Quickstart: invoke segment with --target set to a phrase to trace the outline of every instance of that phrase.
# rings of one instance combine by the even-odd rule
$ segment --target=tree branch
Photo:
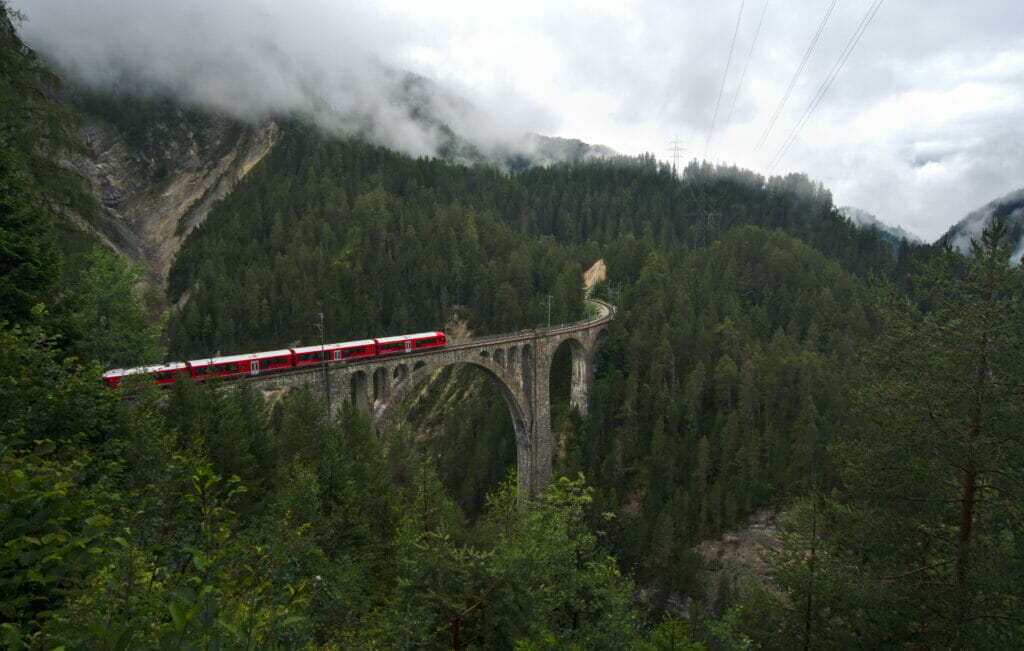
[[[895,575],[878,577],[879,580],[895,580],[902,579],[917,573],[923,572],[954,563],[956,559],[947,560],[914,569],[899,575]]]

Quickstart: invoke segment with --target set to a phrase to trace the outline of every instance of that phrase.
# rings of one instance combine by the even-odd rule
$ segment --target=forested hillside
[[[875,233],[858,229],[836,213],[828,193],[801,176],[766,180],[735,169],[692,165],[682,181],[649,158],[619,159],[532,169],[512,176],[482,165],[470,168],[408,158],[365,143],[333,139],[308,128],[291,128],[273,152],[214,209],[214,217],[186,241],[170,274],[169,295],[175,302],[188,290],[189,303],[171,325],[172,353],[187,355],[271,345],[313,336],[305,322],[322,307],[334,338],[353,338],[387,329],[423,328],[443,322],[453,306],[469,307],[471,324],[477,332],[506,330],[541,323],[546,294],[554,294],[552,319],[565,322],[580,314],[580,268],[604,255],[603,249],[631,238],[644,250],[702,249],[739,224],[783,229],[862,276],[871,271],[886,274],[895,266],[892,254]],[[609,270],[618,282],[629,282],[639,266]]]
[[[693,546],[704,536],[717,535],[759,506],[779,503],[815,483],[836,484],[827,446],[850,432],[847,384],[859,347],[878,331],[865,282],[867,274],[890,275],[898,267],[889,247],[872,231],[861,231],[837,214],[826,191],[801,177],[767,180],[739,170],[692,165],[681,180],[649,158],[578,163],[509,175],[487,167],[466,167],[404,157],[361,142],[330,139],[311,129],[295,127],[186,242],[169,278],[172,301],[188,291],[188,302],[170,323],[172,357],[177,358],[315,342],[314,315],[323,310],[331,341],[440,327],[455,310],[478,335],[543,324],[547,293],[551,293],[554,322],[572,321],[582,315],[581,269],[603,257],[615,287],[622,287],[620,313],[611,340],[602,347],[592,411],[585,420],[574,419],[556,388],[555,423],[563,440],[556,469],[570,477],[582,471],[598,491],[593,514],[615,513],[612,523],[593,520],[621,560],[654,590],[654,607],[659,609],[670,595],[699,594]],[[471,517],[479,516],[484,496],[513,462],[511,421],[495,388],[471,373],[455,382],[476,382],[475,401],[443,405],[447,414],[433,417],[442,477]],[[556,361],[555,380],[567,373],[565,356]],[[429,404],[412,411],[430,416]]]
[[[799,175],[766,179],[744,170],[693,163],[679,174],[646,156],[509,171],[413,158],[287,121],[275,145],[187,238],[170,272],[166,297],[141,289],[142,273],[67,223],[61,205],[89,202],[85,184],[52,162],[74,143],[71,116],[49,101],[52,76],[21,42],[2,0],[4,121],[0,137],[0,247],[0,639],[11,648],[89,647],[570,648],[1012,647],[1022,636],[1021,492],[1024,373],[1016,362],[1024,328],[1024,275],[1010,263],[1005,226],[996,222],[968,255],[903,243],[898,250],[837,214],[827,190]],[[463,319],[476,335],[544,324],[550,294],[553,323],[583,316],[582,271],[600,258],[610,279],[595,290],[617,303],[617,317],[599,350],[591,410],[583,417],[568,408],[568,351],[555,356],[551,391],[556,478],[545,492],[522,501],[515,492],[512,422],[492,380],[468,368],[444,372],[378,436],[366,415],[348,405],[333,416],[308,388],[264,399],[246,386],[178,383],[171,392],[112,393],[99,380],[103,368],[317,342],[316,315],[323,312],[327,339],[342,340],[436,328]],[[781,509],[779,544],[766,556],[766,577],[731,570],[708,579],[694,548],[763,505]],[[181,308],[161,317],[153,308],[170,302]]]

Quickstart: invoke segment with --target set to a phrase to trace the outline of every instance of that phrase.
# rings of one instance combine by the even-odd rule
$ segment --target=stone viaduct
[[[474,364],[496,380],[509,409],[515,431],[519,488],[520,494],[533,494],[550,482],[552,471],[552,438],[550,418],[550,369],[556,350],[566,342],[572,350],[571,404],[582,414],[587,413],[593,378],[594,353],[614,316],[614,309],[606,303],[587,299],[598,311],[597,316],[582,322],[514,333],[449,342],[445,348],[370,360],[335,362],[302,371],[248,379],[263,393],[287,387],[297,388],[306,384],[322,392],[326,378],[331,411],[335,411],[343,400],[352,400],[358,407],[371,412],[378,430],[382,431],[393,406],[413,393],[415,388],[445,367],[457,364]]]

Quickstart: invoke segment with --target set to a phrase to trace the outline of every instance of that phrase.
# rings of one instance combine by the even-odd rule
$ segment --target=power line
[[[776,165],[780,162],[828,91],[876,14],[884,0],[874,0],[871,4],[830,71],[802,116],[770,164],[768,170],[769,175],[773,171]]]
[[[818,27],[797,69],[792,78],[784,95],[771,118],[769,123],[756,144],[754,150],[758,151],[764,143],[775,124],[792,91],[825,27],[838,1],[839,0],[832,0],[830,5]]]
[[[712,139],[718,112],[731,61],[743,11],[745,0],[741,0],[740,8],[730,47],[727,63],[723,76],[722,82],[716,103],[712,121],[709,131],[704,150],[704,157],[706,158],[709,146]]]
[[[730,108],[729,113],[726,119],[726,124],[731,123],[731,119],[738,99],[741,93],[745,78],[761,29],[768,5],[769,0],[765,0],[758,24],[756,28],[754,37],[747,56],[746,62],[742,71],[739,83]]]

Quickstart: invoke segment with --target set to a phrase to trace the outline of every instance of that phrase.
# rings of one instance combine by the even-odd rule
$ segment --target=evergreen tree
[[[841,469],[854,509],[842,542],[864,565],[864,579],[876,587],[862,592],[873,596],[863,634],[880,644],[970,648],[1015,646],[1024,631],[1022,612],[1024,561],[1017,543],[1024,535],[1022,523],[1024,459],[1019,433],[1024,430],[1024,373],[1019,362],[1024,326],[1024,272],[1010,261],[1004,226],[998,219],[973,244],[967,258],[948,250],[933,259],[915,279],[916,303],[889,292],[884,305],[885,335],[870,355],[864,391],[859,395],[858,414],[863,423],[861,436],[840,446]]]
[[[87,267],[67,300],[72,313],[68,319],[72,351],[85,360],[97,360],[108,368],[138,366],[159,363],[158,343],[162,322],[158,319],[153,321],[139,291],[145,279],[140,265],[129,263],[115,254],[97,246],[87,257]]]

